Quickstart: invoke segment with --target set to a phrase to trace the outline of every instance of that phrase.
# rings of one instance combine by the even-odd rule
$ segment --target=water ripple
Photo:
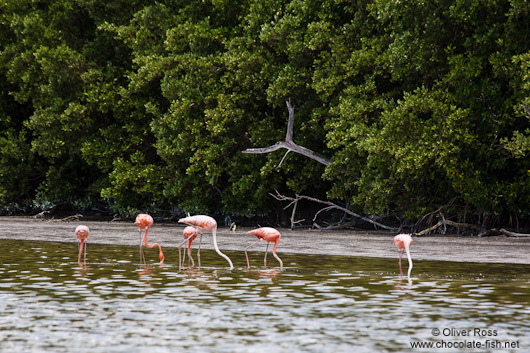
[[[432,328],[480,329],[497,330],[502,340],[518,340],[521,347],[530,347],[530,296],[528,266],[416,262],[411,282],[399,279],[396,260],[372,259],[337,261],[337,257],[331,258],[283,254],[290,265],[283,270],[254,267],[247,271],[241,253],[229,252],[237,268],[231,272],[214,252],[201,251],[201,259],[211,267],[179,271],[177,264],[171,263],[171,249],[166,256],[167,265],[159,267],[154,257],[148,266],[140,266],[134,261],[138,248],[91,245],[87,260],[102,259],[107,262],[92,262],[80,267],[75,261],[76,246],[27,242],[25,247],[1,240],[0,247],[11,250],[0,254],[0,351],[5,352],[171,352],[182,350],[189,352],[262,352],[275,351],[304,352],[352,352],[393,351],[409,351],[411,341],[438,342],[441,338],[455,340],[459,337],[437,337],[432,335]]]

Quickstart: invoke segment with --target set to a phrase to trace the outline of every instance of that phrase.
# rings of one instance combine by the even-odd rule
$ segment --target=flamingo
[[[215,251],[221,256],[227,260],[230,266],[230,269],[233,269],[233,264],[229,257],[224,254],[220,251],[218,247],[216,238],[217,222],[211,217],[204,215],[198,215],[179,219],[178,223],[183,223],[191,226],[195,228],[200,234],[199,246],[197,254],[198,258],[199,267],[200,269],[200,247],[202,242],[202,238],[203,232],[211,232],[213,237],[213,243]]]
[[[79,249],[78,262],[80,266],[81,264],[81,254],[84,248],[84,263],[86,266],[86,239],[88,238],[89,234],[89,228],[84,225],[80,225],[76,227],[75,232],[76,237],[80,240]]]
[[[393,242],[394,245],[398,248],[399,254],[399,263],[400,273],[403,278],[403,273],[402,269],[401,264],[402,257],[404,252],[406,252],[408,259],[409,266],[407,275],[410,281],[410,274],[413,266],[410,254],[409,248],[413,241],[410,235],[401,233],[395,236]]]
[[[191,247],[193,240],[195,240],[198,234],[196,228],[191,226],[187,226],[184,230],[183,233],[184,241],[178,246],[179,252],[179,269],[180,269],[184,266],[184,262],[186,257],[186,251],[184,251],[184,255],[182,261],[181,260],[181,248],[187,241],[188,243],[188,255],[189,259],[191,259],[192,266],[196,266],[195,265],[191,252]]]
[[[144,241],[146,248],[153,248],[154,246],[158,246],[159,250],[160,265],[162,265],[164,261],[164,255],[162,251],[161,246],[157,243],[150,245],[147,242],[147,235],[150,228],[154,222],[152,217],[147,214],[139,214],[136,218],[135,223],[138,227],[140,232],[140,262],[145,264],[145,257],[143,252],[142,235],[142,230],[146,229],[145,230]]]
[[[280,269],[284,268],[283,267],[283,263],[276,253],[276,249],[280,240],[281,236],[280,232],[274,228],[268,227],[262,227],[246,232],[249,234],[256,236],[258,240],[245,248],[245,252],[247,263],[247,269],[251,268],[250,267],[247,251],[249,248],[255,245],[263,240],[267,241],[267,248],[265,254],[264,262],[264,266],[266,267],[267,255],[268,251],[269,243],[274,242],[274,246],[272,250],[273,256],[277,259],[280,264]]]

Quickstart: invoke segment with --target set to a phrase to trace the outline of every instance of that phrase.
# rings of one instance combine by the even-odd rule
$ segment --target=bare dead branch
[[[463,228],[473,229],[478,232],[478,236],[491,236],[504,235],[510,237],[530,237],[530,234],[526,234],[522,233],[512,232],[505,229],[496,229],[494,228],[486,230],[483,226],[467,223],[455,222],[450,220],[446,220],[440,212],[442,219],[436,224],[417,233],[413,233],[417,236],[421,236],[429,233],[443,226],[444,228],[447,226],[457,227],[458,229]],[[446,229],[442,232],[445,233]]]
[[[294,116],[294,108],[291,104],[291,102],[290,97],[289,99],[286,103],[288,109],[289,115],[287,128],[285,141],[288,142],[293,142],[293,136]]]
[[[279,163],[276,168],[279,168],[282,164],[285,159],[290,151],[291,150],[287,150],[287,151],[284,155]]]
[[[318,153],[304,147],[297,145],[293,140],[294,112],[294,108],[291,104],[289,99],[286,103],[289,113],[289,118],[287,128],[285,141],[279,141],[272,145],[267,147],[259,148],[250,148],[243,151],[241,153],[250,154],[260,154],[269,153],[283,148],[288,150],[289,152],[292,151],[314,160],[326,166],[330,165],[330,160],[326,157],[321,155]],[[280,166],[285,158],[285,154],[278,166]]]
[[[296,223],[300,223],[299,222],[295,222],[296,208],[297,210],[298,203],[298,199],[292,202],[293,206],[291,217],[291,229],[294,229]]]
[[[512,232],[505,229],[491,229],[479,235],[484,236],[489,236],[504,235],[510,237],[530,237],[530,234]]]
[[[80,214],[77,214],[69,216],[59,219],[59,220],[65,222],[78,221],[84,215]]]
[[[325,207],[316,212],[313,218],[313,222],[317,221],[316,220],[316,219],[321,212],[324,212],[330,210],[334,208],[334,206],[328,206],[326,207]]]
[[[425,214],[420,220],[416,222],[416,227],[426,220],[427,217],[427,222],[425,223],[429,224],[432,220],[432,219],[435,214],[440,214],[440,216],[443,209],[453,206],[454,202],[460,197],[458,196],[457,196],[452,199],[446,204],[441,206],[436,210],[432,212]]]
[[[397,228],[387,226],[371,219],[360,215],[351,211],[332,202],[326,201],[311,197],[297,194],[295,198],[282,195],[275,189],[276,195],[269,193],[274,198],[279,201],[291,201],[291,203],[296,200],[296,203],[302,199],[322,204],[327,205],[326,210],[335,209],[340,210],[351,216],[355,217],[372,224],[377,227],[387,230],[393,231],[397,231]],[[294,219],[294,213],[291,219]]]
[[[455,222],[450,220],[443,219],[433,226],[423,230],[423,231],[414,234],[417,236],[421,236],[431,232],[437,229],[442,226],[446,227],[447,226],[460,227],[464,228],[468,228],[480,231],[482,229],[480,226],[472,224]]]

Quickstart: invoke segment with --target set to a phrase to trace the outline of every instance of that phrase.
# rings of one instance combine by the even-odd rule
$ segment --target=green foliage
[[[266,214],[279,208],[269,192],[295,193],[337,200],[362,213],[395,213],[415,218],[456,200],[468,214],[528,214],[530,197],[530,31],[530,4],[519,0],[413,2],[390,0],[257,1],[213,1],[176,0],[158,1],[48,0],[38,1],[5,1],[0,16],[0,201],[4,204],[35,200],[40,204],[68,201],[105,200],[115,211],[126,213],[175,207],[191,212],[215,212],[244,215]],[[294,141],[331,159],[328,167],[290,152],[279,166],[285,150],[263,155],[241,154],[245,148],[270,146],[285,137],[288,114],[285,101],[290,99],[295,108]]]

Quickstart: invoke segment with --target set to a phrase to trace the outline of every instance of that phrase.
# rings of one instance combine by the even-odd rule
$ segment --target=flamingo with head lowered
[[[408,271],[407,275],[410,281],[410,276],[413,266],[410,254],[409,248],[413,241],[411,235],[402,233],[395,236],[393,242],[394,245],[398,248],[399,254],[399,263],[400,273],[403,278],[403,273],[401,265],[401,262],[404,252],[406,252],[409,264]]]
[[[181,261],[181,247],[186,243],[188,243],[187,251],[189,260],[188,261],[188,267],[189,265],[190,259],[191,261],[192,266],[196,266],[195,265],[191,252],[191,247],[193,240],[195,240],[198,234],[196,228],[195,228],[191,226],[187,226],[184,230],[183,233],[184,241],[178,246],[179,252],[179,271],[184,265],[184,264],[186,256],[186,251],[184,251],[184,255]]]
[[[247,269],[250,268],[249,260],[247,252],[248,249],[253,246],[264,240],[267,242],[267,248],[265,254],[264,263],[265,268],[266,266],[269,243],[274,242],[274,246],[272,250],[273,256],[277,259],[280,264],[280,269],[284,268],[283,267],[283,263],[276,253],[276,249],[280,240],[281,236],[280,232],[274,228],[268,227],[262,227],[250,231],[247,233],[256,236],[258,240],[245,248],[245,252],[247,263]]]
[[[145,230],[145,234],[143,240],[147,248],[152,248],[158,245],[159,251],[160,266],[164,263],[164,255],[162,251],[161,246],[157,243],[150,245],[147,242],[147,235],[150,228],[154,222],[152,217],[147,214],[139,214],[136,219],[135,223],[138,227],[140,232],[140,262],[145,264],[145,257],[143,252],[142,235],[142,230]]]
[[[230,269],[233,269],[233,264],[229,257],[224,254],[220,251],[218,247],[216,238],[217,222],[211,217],[204,215],[196,215],[179,219],[178,223],[183,223],[193,227],[197,230],[200,235],[199,246],[197,254],[198,259],[198,263],[199,269],[201,265],[200,260],[200,250],[202,239],[203,232],[211,232],[213,237],[213,243],[215,251],[221,256],[227,260],[230,266]]]
[[[88,238],[89,234],[89,228],[84,225],[80,225],[76,227],[75,232],[76,237],[79,239],[80,244],[79,245],[79,249],[78,262],[81,266],[81,254],[84,248],[84,263],[86,266],[86,239]]]

